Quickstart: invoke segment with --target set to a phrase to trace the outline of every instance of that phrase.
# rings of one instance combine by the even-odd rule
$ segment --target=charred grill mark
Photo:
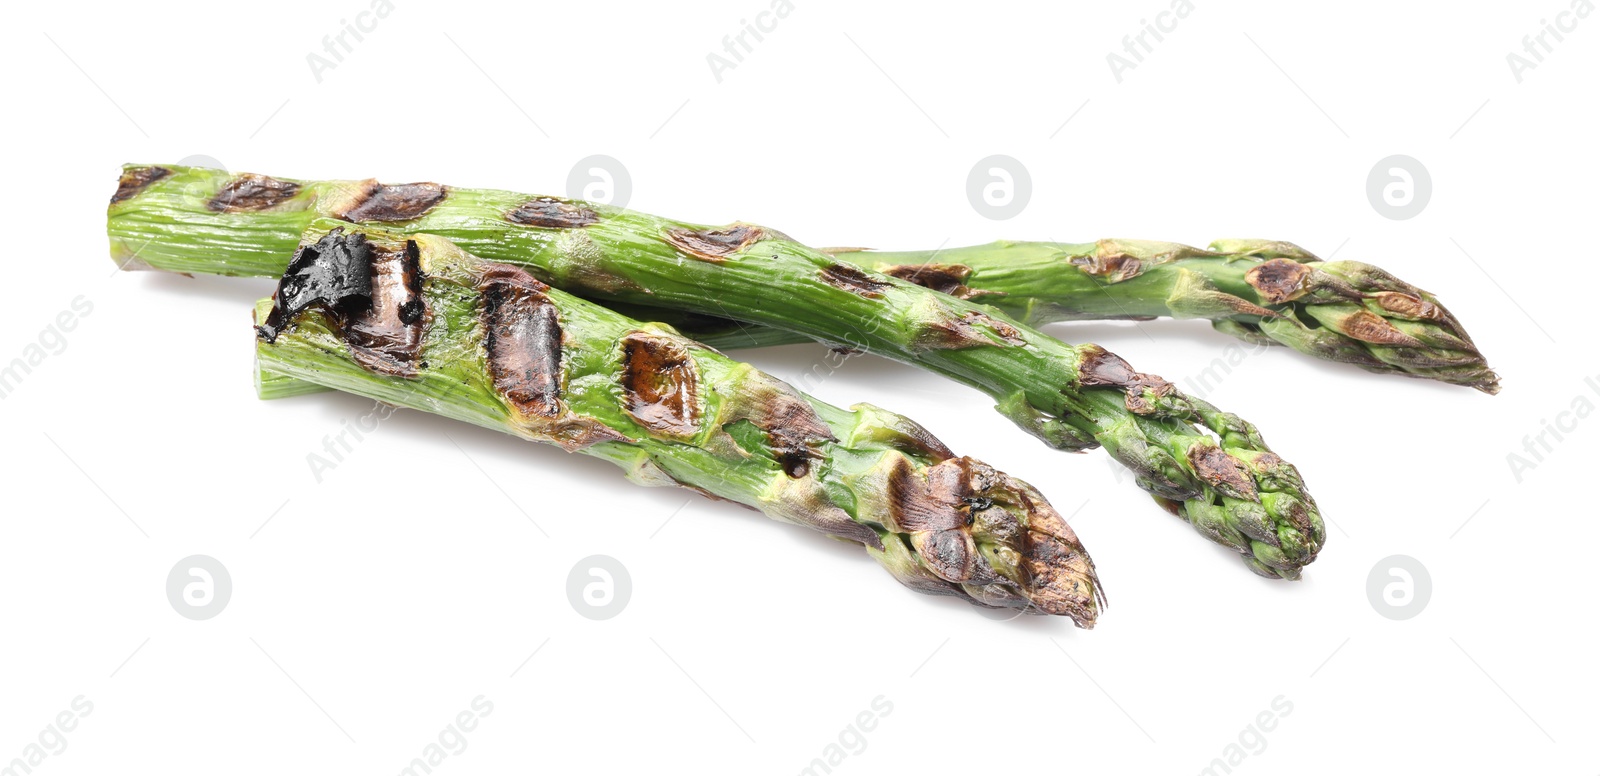
[[[755,423],[767,434],[776,459],[786,474],[793,479],[809,475],[812,462],[822,460],[822,455],[816,448],[817,442],[834,439],[830,429],[819,418],[810,404],[791,393],[778,393],[769,398],[764,416]]]
[[[1029,599],[1039,610],[1051,614],[1072,616],[1080,626],[1092,626],[1096,611],[1106,603],[1092,560],[1072,530],[1036,489],[975,461],[975,469],[992,477],[994,484],[984,488],[997,487],[1008,493],[1023,511],[1022,522],[1006,510],[989,510],[980,515],[978,526],[984,536],[1003,537],[1007,545],[1019,550],[1021,557],[1021,582],[1032,591]],[[992,515],[999,515],[1007,522],[999,528],[990,525]]]
[[[1259,498],[1256,485],[1249,471],[1243,463],[1216,446],[1204,445],[1189,448],[1187,455],[1190,464],[1201,479],[1226,496],[1247,501],[1255,501]]]
[[[265,322],[257,328],[258,337],[270,343],[303,311],[314,306],[323,308],[339,321],[369,309],[372,295],[371,246],[363,234],[346,234],[342,228],[335,228],[312,245],[303,245],[297,249],[276,289],[273,306]]]
[[[724,425],[746,419],[766,436],[767,449],[789,478],[803,478],[810,474],[812,463],[823,460],[822,443],[836,441],[831,430],[822,420],[810,404],[786,384],[760,372],[750,372],[744,383],[745,389],[738,394],[721,419]]]
[[[1004,292],[979,290],[972,289],[964,284],[972,272],[972,267],[960,264],[923,264],[921,265],[891,265],[881,269],[884,274],[927,288],[965,300],[991,296],[1005,296]]]
[[[970,321],[984,324],[1009,344],[1023,344],[1024,340],[1019,330],[1009,324],[982,313],[972,312],[965,317]]]
[[[912,534],[911,538],[923,561],[936,575],[953,582],[975,582],[977,561],[980,557],[971,536],[963,530],[949,529],[940,531]]]
[[[448,189],[440,184],[429,182],[386,185],[372,183],[363,194],[353,204],[337,215],[341,218],[353,222],[391,222],[411,220],[424,215],[445,198]]]
[[[1151,398],[1159,399],[1174,392],[1175,388],[1171,383],[1156,375],[1136,372],[1123,358],[1094,345],[1086,345],[1083,350],[1079,366],[1080,385],[1088,387],[1118,387],[1125,391],[1125,406],[1134,413],[1144,415],[1154,413],[1159,408],[1151,402]]]
[[[1144,261],[1121,250],[1109,249],[1103,243],[1094,254],[1087,256],[1074,256],[1069,259],[1070,263],[1077,267],[1086,274],[1100,278],[1110,283],[1116,283],[1138,276],[1146,270]]]
[[[1367,297],[1372,300],[1385,311],[1395,315],[1415,320],[1440,321],[1443,317],[1441,310],[1437,305],[1408,293],[1393,291],[1381,291],[1368,294]]]
[[[904,461],[897,461],[890,474],[890,509],[892,517],[902,530],[910,533],[912,542],[925,562],[936,575],[953,582],[976,581],[974,577],[991,578],[995,575],[980,558],[969,529],[972,523],[970,512],[961,509],[970,493],[970,459],[957,457],[926,469],[925,480],[919,482]],[[988,573],[978,573],[981,567]]]
[[[244,173],[228,181],[219,192],[206,205],[213,212],[227,213],[254,212],[266,210],[294,197],[300,190],[300,184],[257,174]]]
[[[1048,534],[1029,530],[1023,564],[1032,594],[1030,598],[1032,604],[1046,614],[1071,616],[1080,627],[1093,627],[1096,609],[1104,606],[1105,601],[1093,562],[1069,529],[1065,536]]]
[[[975,482],[974,460],[964,457],[950,460],[929,468],[926,475],[929,496],[937,502],[953,509],[960,504],[976,489],[985,488],[989,485]]]
[[[1309,291],[1308,282],[1314,270],[1307,265],[1288,259],[1272,259],[1250,269],[1246,274],[1246,281],[1255,288],[1267,304],[1282,304],[1299,298]]]
[[[520,416],[522,429],[573,452],[604,441],[633,442],[628,437],[594,418],[569,412],[562,400],[563,335],[558,308],[545,292],[550,289],[523,269],[503,264],[488,264],[483,270],[478,285],[483,301],[480,313],[485,332],[484,342],[489,373],[497,391],[506,398],[514,413]]]
[[[681,251],[695,258],[716,263],[725,262],[727,256],[743,251],[747,247],[763,238],[766,232],[761,228],[739,223],[723,229],[698,231],[676,226],[666,231],[666,240]]]
[[[1071,528],[1049,504],[1032,487],[995,472],[1005,487],[1014,491],[1025,512],[1026,526],[1015,528],[1021,548],[1024,582],[1033,592],[1029,599],[1040,610],[1050,614],[1071,616],[1080,626],[1091,627],[1096,613],[1106,602],[1093,562]]]
[[[965,265],[955,264],[923,264],[919,265],[890,265],[881,270],[886,274],[928,288],[945,293],[954,295],[956,289],[964,288],[964,283],[971,273],[971,268]]]
[[[489,370],[495,387],[522,415],[553,418],[560,415],[562,335],[557,309],[545,293],[549,288],[522,269],[505,265],[492,265],[484,274],[479,287],[483,297],[482,315]]]
[[[1014,491],[1015,485],[984,464],[965,457],[951,459],[928,468],[920,480],[904,460],[896,461],[888,476],[889,516],[895,530],[909,533],[912,543],[932,572],[949,581],[981,585],[1010,582],[1000,575],[977,549],[975,535],[981,533],[986,541],[1010,548],[1020,538],[1021,526],[1006,508],[997,508],[993,498],[984,494],[992,488],[1002,486]]]
[[[276,291],[273,308],[257,331],[259,337],[271,343],[307,308],[322,307],[358,364],[377,373],[406,377],[416,377],[426,310],[422,297],[421,259],[412,240],[399,249],[373,244],[361,233],[348,234],[338,227],[313,244],[298,248]]]
[[[951,503],[943,503],[933,494],[929,482],[919,481],[912,466],[906,459],[899,458],[894,461],[887,479],[890,527],[898,532],[911,533],[938,531],[959,527],[964,521]]]
[[[957,585],[965,595],[982,604],[1018,608],[1071,616],[1083,627],[1090,627],[1104,600],[1092,562],[1070,527],[1032,487],[1015,480],[981,462],[968,458],[955,458],[921,470],[904,460],[894,461],[886,475],[884,493],[888,496],[884,524],[914,551],[920,576],[902,573],[901,580],[920,589],[939,590],[938,580]]]
[[[698,366],[682,340],[636,330],[622,339],[622,369],[621,382],[627,401],[625,408],[629,415],[651,431],[677,437],[692,437],[698,430],[701,415]]]
[[[149,185],[171,174],[169,169],[157,166],[148,166],[125,169],[120,175],[117,189],[109,201],[113,204],[132,198]]]
[[[537,197],[527,201],[505,215],[508,221],[522,225],[549,228],[578,228],[587,226],[598,222],[600,216],[594,210],[551,197]]]
[[[819,270],[819,276],[822,281],[830,285],[866,298],[881,298],[885,289],[890,288],[891,284],[877,279],[855,267],[842,264],[833,264]]]
[[[1336,328],[1348,336],[1361,341],[1380,345],[1418,348],[1423,344],[1413,337],[1401,331],[1381,317],[1367,310],[1359,310],[1335,322]]]
[[[408,239],[400,250],[371,245],[370,274],[371,297],[367,309],[352,316],[344,328],[344,337],[358,363],[375,372],[405,377],[416,377],[427,307],[422,292],[423,275],[420,268],[420,253],[415,241]]]
[[[1010,324],[978,311],[969,310],[958,317],[947,317],[925,326],[919,336],[919,343],[924,347],[936,349],[959,349],[978,346],[1015,345],[1026,344],[1020,331]]]
[[[1125,393],[1125,405],[1130,411],[1140,415],[1148,415],[1156,413],[1160,408],[1152,399],[1159,400],[1175,392],[1175,386],[1161,377],[1140,372],[1137,380],[1127,387]]]
[[[1106,386],[1125,387],[1133,382],[1138,373],[1120,356],[1093,345],[1088,345],[1083,348],[1084,352],[1079,364],[1080,380],[1081,384],[1087,386]]]

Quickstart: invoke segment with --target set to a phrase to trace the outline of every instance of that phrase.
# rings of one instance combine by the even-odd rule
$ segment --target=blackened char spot
[[[626,411],[639,423],[652,431],[678,437],[692,436],[698,429],[700,412],[699,381],[698,367],[683,340],[636,330],[622,339],[623,365],[621,383],[627,398]]]
[[[487,268],[479,285],[483,300],[482,312],[489,369],[496,389],[523,415],[554,418],[561,414],[560,391],[561,329],[557,309],[545,293],[549,288],[520,268],[497,264]]]
[[[1243,463],[1216,446],[1204,445],[1189,448],[1187,458],[1199,477],[1225,495],[1233,498],[1254,501],[1259,497],[1254,480]]]
[[[1427,320],[1440,321],[1445,317],[1437,305],[1412,294],[1392,291],[1380,291],[1367,295],[1384,310],[1399,317],[1415,320]]]
[[[941,501],[940,497],[946,493],[935,494],[931,482],[919,480],[907,459],[899,458],[893,463],[887,479],[890,515],[894,530],[907,533],[938,531],[955,528],[965,523],[952,503]]]
[[[421,299],[412,299],[404,303],[400,308],[400,317],[402,321],[407,324],[414,323],[421,319],[425,306]]]
[[[993,500],[989,498],[980,496],[967,496],[962,499],[963,503],[969,511],[968,524],[972,524],[971,512],[980,512],[991,508],[994,504]]]
[[[1020,331],[1008,323],[976,310],[968,310],[959,317],[952,316],[927,325],[919,335],[919,343],[924,347],[939,349],[959,349],[978,346],[1019,345],[1025,344]]]
[[[1098,277],[1111,283],[1117,283],[1142,274],[1146,266],[1141,259],[1121,251],[1109,252],[1097,252],[1091,256],[1073,256],[1069,261],[1087,275]]]
[[[415,241],[408,240],[399,249],[381,244],[371,244],[371,302],[366,309],[350,316],[343,326],[344,337],[358,363],[373,371],[397,376],[412,377],[417,374],[416,365],[421,348],[426,310],[423,294],[423,275],[420,268],[420,255]]]
[[[754,421],[767,435],[776,459],[787,475],[795,479],[808,475],[813,460],[821,460],[821,453],[814,447],[818,441],[834,439],[830,429],[823,423],[809,403],[787,390],[781,390],[764,396],[764,405]]]
[[[317,306],[328,314],[331,324],[348,346],[355,362],[377,373],[408,377],[416,376],[426,311],[422,296],[422,277],[419,254],[411,240],[401,247],[370,242],[365,235],[335,228],[316,243],[298,248],[279,284],[272,309],[264,323],[257,328],[258,336],[270,343],[306,309]]]
[[[1408,347],[1414,348],[1422,347],[1422,343],[1415,338],[1403,332],[1378,315],[1366,310],[1359,310],[1336,321],[1334,326],[1350,337],[1364,342],[1387,346]]]
[[[763,237],[764,232],[761,228],[740,224],[736,224],[727,228],[715,230],[693,230],[681,227],[670,228],[666,233],[667,241],[683,252],[693,257],[716,263],[724,262],[727,256],[740,252]]]
[[[973,533],[975,525],[980,525],[988,541],[1015,541],[1022,528],[1005,509],[996,509],[995,501],[984,493],[997,486],[1009,486],[998,473],[980,462],[967,458],[953,458],[927,468],[919,477],[905,461],[896,462],[889,475],[890,517],[895,530],[910,533],[912,543],[925,563],[935,574],[949,581],[983,585],[1006,582],[977,550]]]
[[[594,210],[551,197],[537,197],[527,201],[506,215],[507,220],[522,225],[549,228],[575,228],[587,226],[598,222],[599,216]]]
[[[109,201],[114,204],[131,198],[151,184],[171,174],[169,169],[157,166],[126,168],[120,175],[117,189]]]
[[[273,307],[264,323],[257,328],[258,336],[271,344],[301,311],[318,305],[339,318],[363,312],[370,307],[372,294],[371,263],[371,247],[363,234],[346,234],[342,228],[335,228],[313,245],[304,245],[297,249],[277,287]]]
[[[841,264],[832,264],[820,270],[819,275],[823,282],[866,298],[881,298],[885,289],[890,288],[891,284],[877,279],[855,267]]]
[[[211,211],[225,213],[254,212],[266,210],[294,197],[300,190],[300,184],[257,174],[244,173],[228,181],[218,193],[206,205]]]
[[[978,555],[972,539],[964,530],[950,529],[927,533],[916,533],[912,535],[912,541],[922,560],[936,575],[953,582],[972,582]]]
[[[1079,368],[1081,384],[1087,386],[1104,386],[1125,387],[1132,383],[1138,373],[1120,356],[1093,345],[1084,346]]]
[[[1024,566],[1032,591],[1030,602],[1046,614],[1070,616],[1080,627],[1092,628],[1098,611],[1106,602],[1092,561],[1070,530],[1064,536],[1029,530],[1024,553]]]
[[[927,288],[964,299],[970,299],[976,296],[985,295],[986,292],[975,292],[964,284],[966,279],[971,275],[972,269],[968,266],[960,264],[914,264],[912,265],[892,265],[881,269],[885,274]]]
[[[378,185],[369,189],[362,198],[339,215],[346,220],[353,222],[393,222],[410,220],[422,216],[443,200],[447,192],[443,185],[430,182],[417,182],[404,184]]]
[[[1176,389],[1171,383],[1156,375],[1137,372],[1122,358],[1095,345],[1086,345],[1083,349],[1079,364],[1080,384],[1087,387],[1107,386],[1121,388],[1125,393],[1125,406],[1134,413],[1144,415],[1154,413],[1159,408],[1149,399],[1165,397]]]
[[[1270,260],[1250,269],[1246,274],[1246,281],[1259,292],[1263,300],[1269,304],[1282,304],[1298,298],[1307,291],[1307,280],[1314,270],[1306,265],[1292,260],[1279,258]]]

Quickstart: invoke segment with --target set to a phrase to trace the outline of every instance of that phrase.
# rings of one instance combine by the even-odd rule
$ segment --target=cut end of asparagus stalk
[[[1091,558],[1072,530],[1036,489],[971,458],[958,457],[907,418],[864,404],[845,411],[816,401],[755,370],[656,325],[643,323],[549,287],[516,267],[479,260],[439,236],[395,234],[373,227],[323,219],[306,231],[274,297],[256,306],[258,390],[264,398],[291,395],[326,387],[455,418],[610,460],[641,484],[680,485],[861,545],[902,583],[920,592],[957,596],[980,605],[1070,617],[1079,627],[1092,628],[1105,601]]]

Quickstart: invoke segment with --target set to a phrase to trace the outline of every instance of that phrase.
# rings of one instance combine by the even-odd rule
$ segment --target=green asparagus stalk
[[[1070,527],[1036,489],[970,458],[957,457],[927,431],[907,418],[862,403],[846,411],[807,397],[774,378],[699,345],[658,324],[645,324],[547,286],[519,267],[479,260],[439,236],[403,235],[334,220],[312,223],[272,297],[256,305],[258,368],[268,394],[295,383],[319,385],[483,426],[611,461],[643,485],[681,485],[862,546],[900,581],[920,592],[957,596],[981,605],[1068,616],[1083,628],[1092,627],[1103,601],[1092,561]]]
[[[990,308],[849,263],[795,242],[773,229],[740,223],[716,229],[580,201],[426,183],[386,185],[371,180],[306,182],[196,168],[127,166],[107,214],[113,257],[127,267],[239,275],[278,275],[304,228],[319,217],[383,224],[410,234],[437,234],[484,258],[521,266],[551,285],[594,298],[669,308],[789,329],[820,341],[848,346],[918,365],[987,392],[1004,415],[1057,450],[1079,451],[1101,446],[1134,472],[1137,483],[1206,536],[1237,551],[1251,569],[1265,576],[1293,579],[1315,558],[1326,536],[1322,520],[1296,469],[1270,451],[1255,428],[1094,345],[1070,346]]]
[[[1008,242],[933,251],[882,252],[853,249],[824,249],[877,271],[1001,310],[1034,326],[1059,321],[1168,318],[1208,318],[1218,330],[1254,344],[1283,345],[1316,358],[1352,364],[1372,372],[1436,380],[1496,394],[1500,381],[1457,319],[1432,295],[1372,265],[1353,261],[1324,261],[1292,243],[1255,240],[1221,240],[1204,250],[1174,243],[1122,240],[1105,240],[1083,244]],[[663,315],[637,310],[629,313],[671,322],[687,334],[714,347],[734,348],[805,341],[797,334],[703,316]]]

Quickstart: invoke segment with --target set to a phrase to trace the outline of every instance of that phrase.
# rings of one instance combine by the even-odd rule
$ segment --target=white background
[[[0,285],[0,362],[21,356],[79,295],[93,309],[1,404],[4,493],[0,546],[0,765],[20,755],[79,694],[94,706],[36,773],[398,773],[482,694],[494,709],[435,772],[801,773],[880,695],[893,708],[833,772],[1200,773],[1245,738],[1234,773],[1594,773],[1600,770],[1592,565],[1599,532],[1591,490],[1600,419],[1586,418],[1518,483],[1506,458],[1580,396],[1600,405],[1583,377],[1600,375],[1594,330],[1597,14],[1588,17],[1517,83],[1505,58],[1569,2],[1296,5],[1203,1],[1118,84],[1105,58],[1169,3],[885,5],[801,1],[719,84],[706,60],[769,0],[722,0],[700,4],[395,2],[393,11],[318,83],[305,59],[369,0],[321,3],[33,4],[9,14],[5,61],[7,281]],[[562,194],[574,161],[599,152],[624,161],[634,181],[630,207],[703,222],[758,221],[814,244],[912,248],[1018,239],[1270,237],[1382,266],[1438,294],[1467,325],[1506,381],[1500,397],[1316,363],[1280,348],[1250,356],[1208,398],[1256,422],[1279,453],[1300,466],[1331,525],[1326,550],[1298,584],[1263,581],[1152,504],[1101,455],[1055,454],[993,414],[980,393],[879,359],[855,358],[813,391],[834,404],[870,401],[920,419],[952,447],[1041,486],[1095,554],[1112,606],[1092,633],[1046,618],[999,623],[960,603],[906,592],[856,550],[681,491],[635,488],[602,463],[406,411],[387,420],[318,485],[305,458],[371,403],[328,395],[261,403],[253,394],[247,308],[269,282],[117,273],[106,255],[102,213],[121,164],[210,155],[233,169],[296,177],[382,177]],[[1102,344],[1183,385],[1233,343],[1200,322],[1054,325],[1059,337]],[[233,600],[210,621],[179,618],[163,592],[169,569],[195,552],[219,558],[233,576]],[[1034,180],[1030,205],[1009,222],[979,217],[964,194],[968,170],[991,153],[1022,159]],[[565,596],[568,570],[590,554],[613,555],[632,572],[633,599],[618,618],[582,619]],[[1412,220],[1383,219],[1364,193],[1368,170],[1389,154],[1411,154],[1432,172],[1432,201]],[[1414,557],[1431,572],[1433,598],[1414,620],[1381,618],[1367,598],[1368,572],[1395,553]],[[740,354],[790,380],[823,359],[821,347],[794,346]],[[1260,736],[1249,728],[1279,695],[1293,710]]]

